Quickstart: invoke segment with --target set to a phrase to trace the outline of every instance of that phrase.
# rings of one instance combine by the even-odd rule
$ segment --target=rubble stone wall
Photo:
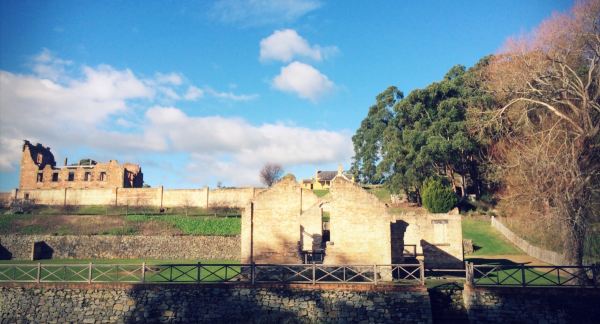
[[[394,290],[376,289],[366,289],[360,286],[324,285],[297,287],[226,285],[49,285],[0,286],[0,317],[9,322],[29,322],[46,323],[50,322],[105,323],[163,322],[194,323],[203,322],[226,323],[336,323],[340,322],[391,323],[432,323],[427,289],[420,287],[406,287]]]
[[[0,235],[0,247],[14,259],[31,260],[32,256],[32,247],[34,242],[45,242],[52,250],[52,258],[57,259],[152,259],[229,260],[240,262],[240,236],[145,236],[75,235],[62,236],[42,235]]]

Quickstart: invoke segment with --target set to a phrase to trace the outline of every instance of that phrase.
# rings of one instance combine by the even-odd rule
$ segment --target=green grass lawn
[[[384,187],[374,187],[376,188],[368,189],[368,192],[372,193],[373,194],[380,200],[385,203],[389,203],[391,202],[391,198],[390,193],[388,189]]]
[[[525,253],[504,238],[501,234],[491,227],[489,221],[463,218],[462,223],[463,239],[472,239],[475,249],[474,253],[468,256],[483,256],[506,255],[519,255]]]
[[[130,222],[136,222],[155,221],[164,222],[177,228],[187,235],[213,235],[220,236],[237,235],[241,233],[241,218],[225,217],[198,217],[178,215],[159,216],[139,215],[126,215],[126,220]]]
[[[43,235],[135,235],[145,234],[152,235],[155,233],[162,235],[205,235],[224,236],[239,235],[241,231],[241,218],[237,215],[230,215],[222,214],[217,216],[211,215],[200,216],[168,214],[135,214],[131,213],[127,215],[95,215],[91,216],[71,215],[66,216],[50,214],[21,214],[17,215],[9,214],[0,215],[0,234]]]
[[[329,189],[317,189],[313,190],[313,191],[317,197],[322,197],[328,194],[329,193]]]

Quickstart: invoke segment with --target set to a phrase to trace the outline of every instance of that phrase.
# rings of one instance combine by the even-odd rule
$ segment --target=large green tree
[[[415,193],[414,197],[419,201],[422,182],[429,177],[444,177],[456,187],[464,187],[468,180],[479,194],[478,156],[481,150],[479,143],[468,132],[466,126],[466,108],[474,102],[486,102],[490,100],[480,89],[479,71],[490,60],[486,58],[470,69],[458,65],[450,69],[443,79],[422,89],[413,90],[406,98],[391,94],[400,93],[397,88],[391,87],[378,96],[377,104],[372,106],[353,139],[356,154],[354,167],[362,182],[385,182],[392,192]]]
[[[354,160],[352,166],[352,171],[357,178],[362,182],[367,183],[379,183],[385,178],[378,170],[377,166],[381,160],[382,154],[383,139],[382,134],[388,126],[393,117],[392,108],[397,102],[403,98],[403,93],[393,86],[390,86],[376,97],[376,104],[370,107],[367,116],[362,122],[360,127],[352,139],[354,145],[355,153]]]

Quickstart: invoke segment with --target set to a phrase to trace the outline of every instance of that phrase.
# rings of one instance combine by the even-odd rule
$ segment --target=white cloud
[[[280,74],[273,79],[273,87],[279,90],[286,92],[294,93],[300,97],[315,102],[324,95],[330,92],[334,89],[334,83],[328,79],[328,77],[310,65],[295,61],[281,68]]]
[[[41,53],[33,57],[32,64],[32,69],[35,74],[40,77],[54,81],[58,81],[61,76],[65,74],[66,68],[71,65],[72,65],[72,61],[66,60],[61,59],[54,56],[52,52],[45,48],[44,48]]]
[[[203,97],[204,95],[204,91],[201,89],[197,87],[193,86],[189,86],[183,98],[189,101],[195,101],[198,99]]]
[[[263,61],[274,60],[288,62],[297,57],[304,57],[319,61],[323,60],[325,56],[328,56],[338,51],[336,47],[328,47],[322,48],[318,45],[311,46],[309,43],[294,30],[290,29],[286,29],[284,30],[278,30],[269,36],[260,41],[260,60]]]
[[[347,161],[352,156],[352,146],[349,134],[326,130],[317,130],[283,124],[269,123],[256,126],[241,118],[216,116],[191,116],[175,106],[161,106],[157,101],[157,90],[141,80],[130,69],[119,70],[107,65],[96,67],[83,66],[81,75],[58,75],[64,82],[56,82],[31,74],[17,74],[0,70],[0,171],[15,171],[19,162],[22,140],[27,139],[51,146],[57,157],[67,149],[84,148],[110,157],[127,155],[133,162],[160,155],[166,159],[174,154],[183,154],[189,157],[189,162],[183,166],[195,171],[193,177],[199,186],[213,180],[220,180],[232,185],[258,185],[257,172],[265,162],[274,162],[289,166]],[[226,97],[230,101],[238,95],[215,91],[209,95]]]
[[[218,0],[211,8],[209,14],[215,19],[224,23],[237,23],[243,26],[256,26],[279,23],[287,23],[292,22],[321,6],[320,1],[314,0]]]
[[[183,77],[178,73],[173,72],[166,74],[160,73],[156,73],[155,76],[155,80],[160,84],[181,85],[183,82]]]
[[[258,94],[244,94],[238,95],[231,92],[223,92],[217,91],[209,87],[205,89],[207,93],[217,98],[230,100],[235,101],[249,101],[259,98]]]

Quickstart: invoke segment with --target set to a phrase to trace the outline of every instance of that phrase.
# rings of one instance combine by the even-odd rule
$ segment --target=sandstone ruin
[[[242,219],[242,263],[283,263],[292,264],[314,262],[329,264],[396,264],[405,262],[407,258],[423,259],[428,267],[461,267],[463,258],[461,221],[460,215],[440,214],[391,214],[386,205],[377,198],[343,176],[335,177],[332,181],[330,193],[319,199],[313,192],[302,187],[292,175],[288,175],[271,188],[257,195],[246,207]],[[325,227],[322,220],[323,211],[329,212],[330,218]]]
[[[19,189],[50,189],[73,188],[77,189],[118,188],[141,188],[143,184],[143,174],[139,165],[130,163],[120,164],[115,160],[104,163],[99,163],[90,159],[85,159],[76,164],[67,165],[67,159],[64,166],[58,167],[49,147],[45,147],[41,144],[34,145],[25,139],[22,151],[22,157],[20,167],[20,182]]]

